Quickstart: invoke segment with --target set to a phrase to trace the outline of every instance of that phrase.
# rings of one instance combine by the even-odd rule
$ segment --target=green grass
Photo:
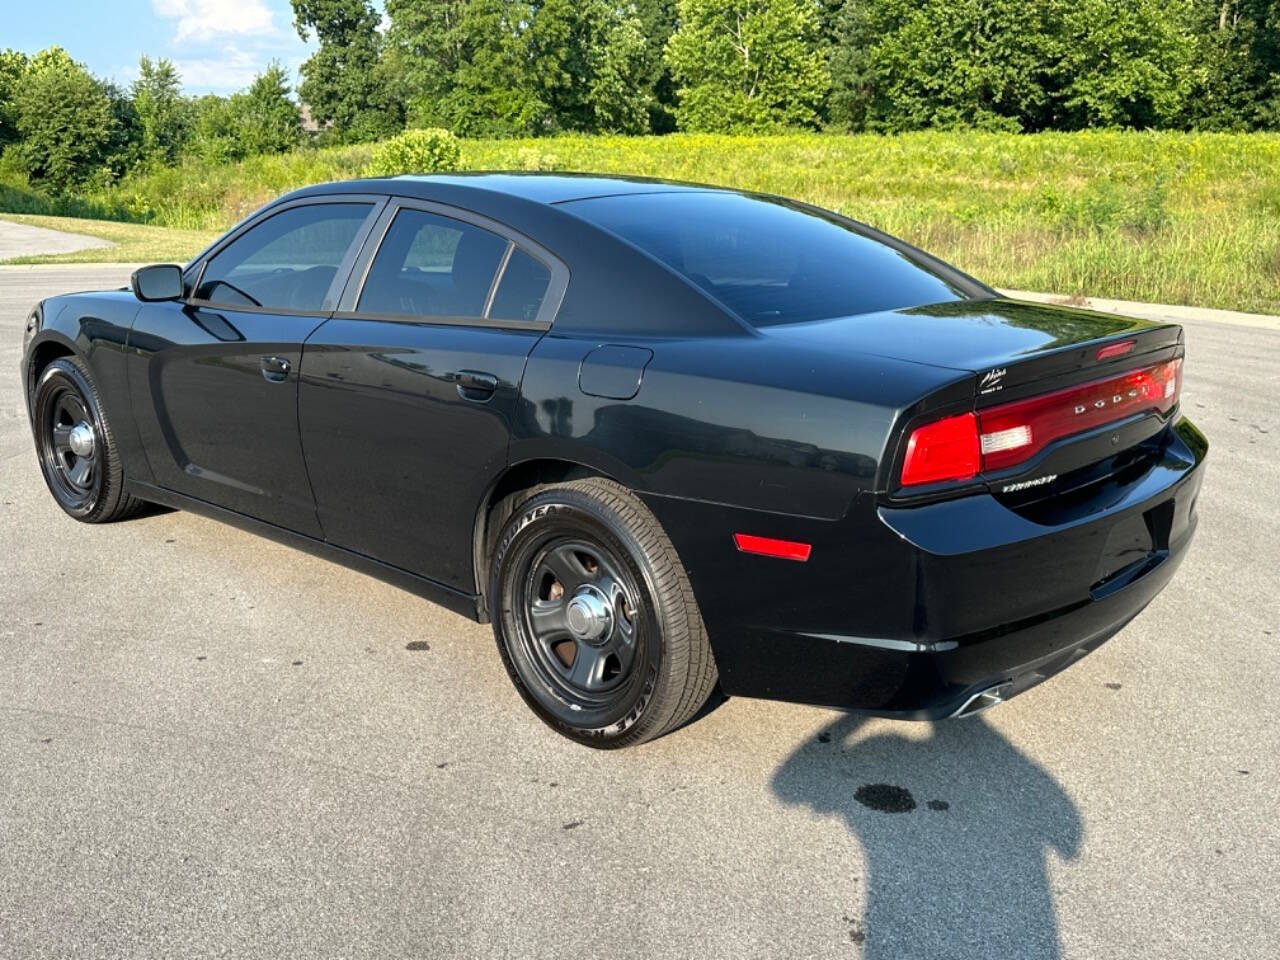
[[[465,141],[462,146],[463,169],[566,170],[631,173],[735,186],[796,197],[838,210],[902,237],[999,287],[1280,313],[1280,135],[1101,132],[1013,135],[970,132],[931,132],[898,136],[801,134],[775,137],[699,135],[635,138],[578,136],[539,140]],[[318,181],[356,176],[373,148],[347,147],[257,158],[226,167],[195,163],[125,180],[111,189],[76,199],[69,212],[136,220],[192,230],[221,230],[287,189]],[[11,188],[0,190],[0,209],[48,202]]]
[[[191,230],[135,223],[44,215],[0,214],[0,218],[33,226],[87,235],[109,241],[114,246],[93,248],[69,253],[12,258],[0,262],[12,264],[57,263],[131,263],[186,262],[218,235],[213,230]]]

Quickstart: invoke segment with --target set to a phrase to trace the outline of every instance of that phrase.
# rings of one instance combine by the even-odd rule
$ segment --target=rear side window
[[[546,266],[522,250],[514,249],[501,278],[489,315],[492,318],[507,320],[532,321],[536,319],[550,281],[550,271]]]
[[[320,311],[338,269],[373,205],[366,203],[316,203],[289,208],[252,227],[213,257],[206,265],[194,298],[227,307],[252,307],[304,311]]]
[[[483,317],[493,281],[509,244],[506,239],[471,224],[425,211],[405,209],[398,212],[380,245],[369,270],[357,306],[357,311],[389,315]]]
[[[712,295],[744,320],[757,326],[798,323],[962,299],[964,294],[941,277],[887,245],[840,222],[785,203],[727,193],[695,192],[610,196],[564,203],[564,208],[639,247]]]

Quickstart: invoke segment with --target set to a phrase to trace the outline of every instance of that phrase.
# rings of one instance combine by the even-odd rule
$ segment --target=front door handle
[[[264,378],[271,382],[285,382],[291,370],[291,364],[287,359],[276,356],[262,357],[261,368]]]
[[[465,370],[457,372],[453,376],[459,396],[464,399],[476,402],[484,402],[490,399],[496,391],[499,382],[496,376],[482,372]]]

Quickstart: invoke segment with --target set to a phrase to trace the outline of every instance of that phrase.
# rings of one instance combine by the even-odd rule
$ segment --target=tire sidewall
[[[108,466],[111,454],[96,393],[86,376],[74,362],[67,358],[60,358],[51,362],[39,375],[33,396],[34,427],[39,463],[47,485],[56,502],[64,512],[77,519],[92,519],[100,510],[105,500],[109,481]],[[51,414],[50,393],[66,387],[75,389],[91,417],[95,445],[99,453],[96,486],[94,495],[79,505],[68,501],[51,471],[55,469],[46,456],[44,435],[50,429],[49,418]]]
[[[660,718],[654,717],[669,667],[665,646],[666,622],[658,602],[647,555],[626,525],[604,505],[576,490],[556,490],[535,496],[520,506],[506,524],[495,549],[489,593],[491,618],[503,664],[524,700],[544,722],[565,736],[595,747],[622,746],[640,739]],[[641,595],[637,599],[642,606],[641,628],[637,632],[636,671],[618,702],[604,711],[581,711],[582,724],[569,723],[547,704],[565,700],[537,676],[537,670],[529,663],[521,641],[522,615],[516,608],[517,584],[527,573],[527,563],[545,542],[564,536],[585,536],[609,548],[626,567]]]

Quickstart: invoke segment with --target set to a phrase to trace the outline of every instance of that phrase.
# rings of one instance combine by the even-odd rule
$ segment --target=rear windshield
[[[805,322],[965,299],[965,293],[890,246],[864,235],[846,224],[776,201],[733,194],[684,192],[611,196],[568,202],[561,206],[641,248],[711,294],[745,320],[758,326]]]

